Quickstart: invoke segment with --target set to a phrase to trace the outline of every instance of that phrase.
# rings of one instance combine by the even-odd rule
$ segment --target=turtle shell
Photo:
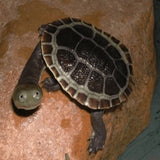
[[[41,26],[40,29],[41,45],[43,57],[45,62],[47,66],[53,74],[56,79],[61,86],[71,97],[75,99],[80,103],[92,109],[107,109],[118,105],[127,100],[127,98],[131,91],[130,82],[131,84],[132,70],[132,64],[130,55],[127,48],[118,40],[114,37],[108,34],[97,28],[92,25],[78,19],[72,18],[66,18]]]

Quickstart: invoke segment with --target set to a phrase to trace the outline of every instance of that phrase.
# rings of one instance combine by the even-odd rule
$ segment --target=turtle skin
[[[95,153],[99,150],[102,150],[104,146],[106,138],[106,132],[105,125],[102,118],[105,109],[109,109],[119,105],[126,101],[132,90],[131,86],[133,73],[131,57],[128,50],[121,42],[111,35],[106,33],[92,25],[78,19],[72,18],[66,18],[43,25],[39,29],[39,34],[40,40],[24,68],[13,94],[13,102],[18,109],[31,110],[39,106],[42,96],[42,91],[38,84],[42,72],[46,67],[51,71],[51,76],[42,82],[44,88],[48,91],[55,91],[62,89],[81,104],[89,108],[91,115],[91,121],[93,132],[90,138],[89,153]]]

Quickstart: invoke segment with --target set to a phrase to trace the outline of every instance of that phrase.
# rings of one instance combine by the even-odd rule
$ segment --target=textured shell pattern
[[[40,32],[41,41],[41,45],[43,57],[47,66],[53,74],[56,79],[61,86],[71,97],[75,99],[80,103],[92,109],[108,109],[114,106],[116,106],[127,100],[128,97],[132,90],[131,84],[133,75],[131,58],[127,48],[118,40],[114,37],[99,29],[92,25],[78,19],[72,18],[64,18],[45,25],[41,25],[42,33]]]

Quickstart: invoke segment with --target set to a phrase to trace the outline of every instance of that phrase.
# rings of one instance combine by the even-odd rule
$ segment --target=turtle
[[[131,56],[126,46],[113,36],[105,32],[89,23],[76,18],[64,18],[39,26],[39,35],[40,39],[32,53],[22,72],[13,94],[12,99],[14,104],[17,109],[28,110],[32,110],[40,106],[41,100],[43,96],[42,90],[39,84],[41,75],[44,69],[48,69],[52,76],[46,78],[42,83],[44,88],[48,91],[56,91],[61,89],[70,97],[86,108],[88,108],[91,116],[91,123],[93,131],[89,140],[89,148],[88,146],[89,153],[97,153],[98,150],[102,150],[104,146],[107,132],[102,117],[106,110],[120,105],[127,101],[129,96],[132,91],[132,85],[133,69]]]

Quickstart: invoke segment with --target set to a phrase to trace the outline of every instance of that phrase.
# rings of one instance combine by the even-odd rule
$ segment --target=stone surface
[[[154,15],[155,19],[154,36],[154,40],[157,64],[156,63],[157,69],[157,83],[155,88],[154,93],[152,100],[151,107],[151,118],[150,123],[144,131],[131,143],[127,146],[127,148],[124,153],[120,156],[118,160],[160,160],[160,113],[160,31],[160,13],[159,15],[160,7],[160,1],[158,0],[154,0]]]
[[[25,0],[5,1],[0,0],[0,4],[1,8],[0,13],[0,92],[0,147],[0,160],[22,159],[23,160],[64,160],[66,152],[72,160],[97,160],[101,159],[108,160],[116,160],[120,154],[124,152],[126,147],[148,124],[150,117],[150,104],[156,77],[153,43],[153,9],[151,0],[141,1],[137,0],[133,2],[125,0],[115,1],[98,1],[84,0],[80,1],[64,0],[53,0],[29,1]],[[134,76],[134,81],[135,85],[127,103],[123,104],[123,106],[109,111],[104,115],[104,119],[107,130],[107,138],[103,152],[99,151],[97,155],[88,155],[86,150],[88,145],[87,139],[89,138],[91,131],[90,117],[88,112],[82,109],[62,92],[48,93],[44,90],[44,97],[39,110],[29,117],[22,117],[17,115],[13,110],[11,102],[12,93],[22,70],[34,47],[38,41],[38,35],[37,28],[42,24],[68,16],[80,18],[93,24],[107,32],[113,35],[127,46],[130,51],[133,62]],[[42,77],[42,79],[47,76],[46,72]]]

